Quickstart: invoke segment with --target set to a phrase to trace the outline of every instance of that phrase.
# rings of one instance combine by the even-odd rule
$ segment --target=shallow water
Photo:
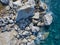
[[[41,42],[41,45],[60,45],[59,41],[60,43],[60,0],[48,0],[50,1],[46,0],[46,2],[49,6],[49,10],[52,11],[53,15],[52,13],[53,18],[53,22],[50,26],[48,30],[50,33],[47,39]]]

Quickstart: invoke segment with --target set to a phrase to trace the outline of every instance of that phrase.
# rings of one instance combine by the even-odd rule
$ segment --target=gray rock
[[[2,3],[7,5],[8,3],[9,5],[9,0],[0,0],[1,3],[2,1]]]
[[[27,45],[35,45],[35,42],[33,41],[29,42],[28,41]]]
[[[11,8],[8,6],[7,5],[5,9],[8,10]]]
[[[32,32],[25,31],[24,30],[23,35],[30,35],[31,33]]]

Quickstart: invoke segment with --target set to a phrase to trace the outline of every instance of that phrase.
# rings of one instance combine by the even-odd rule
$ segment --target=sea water
[[[41,45],[60,45],[60,0],[45,0],[46,5],[47,4],[48,4],[49,10],[50,11],[54,14],[52,14],[53,18],[53,21],[48,30],[49,33],[50,31],[50,33],[47,39],[41,42]],[[43,1],[44,1],[44,0],[43,0]]]

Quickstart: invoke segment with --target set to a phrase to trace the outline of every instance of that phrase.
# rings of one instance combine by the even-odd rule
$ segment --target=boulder
[[[45,25],[50,25],[51,24],[53,19],[51,13],[44,15],[44,21]]]
[[[39,12],[36,12],[32,18],[37,19],[39,19]]]

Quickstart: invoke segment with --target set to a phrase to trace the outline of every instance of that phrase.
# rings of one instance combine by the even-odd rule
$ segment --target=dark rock
[[[16,21],[20,21],[19,20],[28,18],[33,16],[34,14],[33,15],[34,9],[35,8],[30,8],[26,9],[18,11],[18,15],[16,19]]]
[[[20,20],[20,22],[17,22],[17,25],[21,28],[19,29],[24,30],[26,26],[28,26],[30,23],[30,21],[26,19],[27,20]]]
[[[18,15],[16,19],[16,23],[17,23],[21,30],[24,30],[26,26],[28,26],[30,24],[31,20],[30,19],[33,15],[34,9],[33,8],[29,8],[27,9],[18,11]]]

